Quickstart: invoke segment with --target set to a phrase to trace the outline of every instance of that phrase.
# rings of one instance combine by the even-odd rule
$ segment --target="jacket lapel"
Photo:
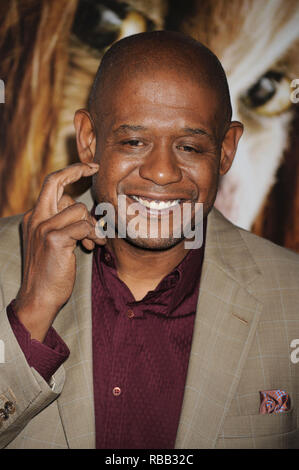
[[[249,251],[242,238],[240,231],[234,227],[214,208],[208,217],[206,243],[197,310],[183,403],[175,448],[211,448],[215,446],[220,429],[236,390],[256,329],[262,308],[262,304],[250,293],[250,284],[260,273]]]

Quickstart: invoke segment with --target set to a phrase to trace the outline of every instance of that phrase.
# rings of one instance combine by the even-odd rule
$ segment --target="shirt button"
[[[130,310],[127,310],[127,315],[129,319],[130,317],[130,319],[134,317],[135,315],[133,310],[132,309],[128,309]]]
[[[111,255],[109,253],[105,253],[104,258],[106,262],[110,262],[111,258]]]
[[[114,396],[119,396],[121,393],[121,388],[119,387],[114,387],[112,392]]]

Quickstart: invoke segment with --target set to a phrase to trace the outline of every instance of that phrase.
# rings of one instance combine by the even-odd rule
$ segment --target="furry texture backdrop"
[[[290,102],[290,80],[299,77],[299,29],[299,2],[294,0],[197,0],[186,2],[159,0],[128,0],[124,3],[111,0],[2,0],[0,7],[0,54],[1,60],[0,77],[5,83],[5,104],[0,104],[0,214],[4,216],[25,211],[33,205],[46,174],[77,160],[74,136],[73,120],[74,110],[85,106],[90,87],[100,59],[111,42],[129,34],[154,29],[178,29],[200,40],[211,48],[221,60],[228,76],[235,119],[242,120],[246,129],[235,161],[231,170],[222,180],[216,204],[225,215],[236,223],[276,242],[299,251],[299,236],[298,125],[296,105]],[[69,189],[74,195],[86,188],[87,183]]]

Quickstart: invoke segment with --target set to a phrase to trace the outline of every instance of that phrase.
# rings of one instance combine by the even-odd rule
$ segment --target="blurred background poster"
[[[0,217],[21,213],[33,206],[45,175],[77,160],[73,123],[74,110],[85,106],[94,75],[104,51],[116,40],[138,32],[164,29],[181,31],[198,39],[212,49],[222,63],[228,77],[233,107],[233,118],[244,122],[245,130],[233,167],[221,181],[216,206],[229,219],[238,225],[299,253],[299,138],[298,134],[299,110],[299,0],[294,0],[98,0],[0,0]],[[73,196],[83,192],[89,183],[71,188]]]

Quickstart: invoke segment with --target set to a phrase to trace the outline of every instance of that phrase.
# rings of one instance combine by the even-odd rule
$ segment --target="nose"
[[[181,170],[178,165],[176,158],[171,149],[167,148],[166,145],[159,145],[161,146],[156,146],[152,149],[151,153],[146,156],[144,161],[139,169],[139,173],[142,178],[149,180],[158,185],[164,186],[169,184],[178,182],[182,179],[182,175]]]

